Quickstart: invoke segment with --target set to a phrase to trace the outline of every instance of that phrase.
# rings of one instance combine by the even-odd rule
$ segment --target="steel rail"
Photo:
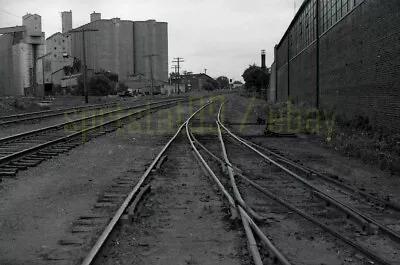
[[[378,262],[383,265],[393,265],[388,261],[387,261],[376,254],[370,250],[354,242],[354,240],[346,237],[335,231],[328,226],[322,223],[315,218],[287,202],[279,198],[275,195],[269,191],[265,189],[259,185],[242,174],[237,172],[238,177],[239,176],[248,183],[255,188],[270,198],[289,209],[294,212],[323,229],[331,234],[335,237],[341,240],[355,249],[359,251],[368,257]]]
[[[188,122],[186,121],[179,127],[176,133],[168,142],[158,154],[151,164],[139,180],[137,184],[129,194],[124,201],[116,213],[102,233],[99,238],[91,249],[86,257],[80,265],[90,265],[94,260],[106,241],[125,211],[128,207],[130,203],[150,174],[153,169],[164,154],[170,146],[175,140]],[[195,112],[188,120],[200,111],[206,107],[211,103],[208,103]]]
[[[67,114],[72,114],[82,112],[88,110],[88,111],[103,108],[101,107],[98,107],[94,108],[89,108],[76,111],[76,110],[74,111],[60,112],[46,115],[29,117],[30,118],[25,118],[0,122],[0,126],[17,123],[28,121],[43,119],[48,118],[55,117]],[[109,108],[113,108],[111,107],[106,107]],[[115,106],[117,106],[116,104]]]
[[[18,152],[12,154],[4,157],[0,158],[0,166],[4,165],[12,161],[33,153],[37,152],[37,151],[61,142],[65,142],[71,139],[97,129],[111,124],[117,122],[119,122],[128,118],[135,115],[147,112],[152,109],[146,109],[140,110],[135,112],[118,118],[96,126],[91,127],[69,135],[35,146]],[[176,102],[166,103],[153,108],[158,108],[176,104],[181,101],[177,101]]]
[[[287,260],[273,244],[265,235],[257,225],[240,205],[238,205],[239,212],[241,217],[246,219],[247,221],[242,222],[245,227],[248,222],[252,228],[257,234],[262,241],[270,250],[280,262],[284,265],[291,265]],[[187,137],[191,145],[193,150],[209,174],[214,180],[217,184],[219,188],[224,195],[228,200],[231,207],[236,207],[235,201],[229,193],[225,188],[219,179],[207,163],[196,147],[194,142],[191,138],[191,133],[189,129],[190,123],[191,118],[186,124],[186,131]],[[259,253],[258,249],[250,248],[255,262],[259,262],[257,253]],[[251,235],[246,234],[248,237],[248,241],[251,242]]]
[[[235,199],[239,205],[247,211],[250,215],[251,216],[258,221],[261,221],[266,219],[262,217],[254,211],[251,207],[247,205],[243,199],[237,186],[233,170],[232,168],[228,166],[227,169],[230,181],[231,186],[234,194]],[[217,122],[217,130],[220,143],[222,151],[223,159],[224,157],[225,163],[223,164],[229,165],[231,164],[228,157],[220,126]]]
[[[288,173],[293,176],[296,175],[301,179],[300,181],[311,188],[312,190],[316,191],[316,195],[330,203],[338,204],[339,208],[351,214],[353,218],[354,218],[360,222],[363,219],[369,223],[374,225],[382,231],[388,235],[394,240],[400,243],[400,234],[377,221],[372,218],[367,216],[361,212],[345,204],[340,202],[333,197],[325,193],[301,177],[296,174],[292,172],[292,173]],[[247,141],[242,138],[238,136],[239,142],[243,141],[249,145]],[[392,205],[396,207],[396,205]],[[354,215],[360,216],[358,217]],[[312,171],[309,172],[313,173]]]
[[[249,178],[242,174],[243,170],[232,164],[226,164],[234,170],[236,175],[268,197],[292,211],[318,226],[331,234],[335,237],[341,240],[355,249],[359,251],[368,257],[384,265],[392,265],[390,263],[368,249],[353,242],[353,240],[343,236],[326,225],[322,223],[315,218],[282,199],[253,181],[249,179]],[[204,146],[200,144],[199,146],[215,160],[219,162],[220,160],[215,154],[210,151]]]
[[[92,119],[98,117],[100,117],[111,114],[116,113],[147,106],[151,106],[157,104],[169,102],[180,101],[184,101],[183,99],[180,99],[176,100],[168,100],[164,101],[154,102],[132,106],[124,109],[120,109],[108,112],[79,119],[68,122],[62,123],[56,125],[50,126],[43,128],[26,132],[2,138],[0,138],[0,144],[3,143],[15,140],[19,138],[23,138],[28,137],[35,134],[53,130],[58,129],[61,127],[64,127],[75,123],[84,121]]]
[[[254,147],[266,152],[276,157],[284,163],[291,166],[296,168],[308,174],[312,174],[347,190],[348,191],[353,193],[358,194],[364,197],[368,200],[370,200],[380,204],[386,207],[386,208],[390,208],[395,210],[400,211],[400,205],[377,197],[352,187],[349,185],[341,182],[337,180],[331,178],[313,169],[297,163],[269,149],[251,142],[247,141],[242,138],[246,142]]]
[[[234,134],[225,126],[221,123],[219,118],[224,104],[221,104],[218,116],[218,121],[223,129],[234,139],[254,152],[266,160],[270,163],[276,166],[312,190],[316,191],[323,195],[325,198],[329,198],[331,203],[333,203],[337,207],[353,217],[356,221],[360,221],[363,219],[367,222],[376,226],[382,231],[384,232],[397,242],[400,242],[400,235],[395,231],[391,229],[377,221],[369,217],[357,210],[339,201],[338,200],[322,191],[312,184],[297,174],[277,162],[253,147],[245,141],[245,140]],[[360,224],[364,225],[363,222]]]
[[[18,114],[6,116],[0,116],[0,125],[2,125],[3,121],[1,120],[4,120],[22,117],[39,115],[42,114],[53,113],[58,112],[69,111],[74,112],[72,111],[88,108],[88,109],[93,108],[102,107],[112,105],[117,105],[117,103],[108,103],[106,104],[95,104],[86,106],[82,106],[69,108],[63,108],[52,110],[41,111],[35,112],[31,112]]]

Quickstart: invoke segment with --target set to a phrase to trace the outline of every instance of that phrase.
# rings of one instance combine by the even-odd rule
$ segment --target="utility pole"
[[[151,92],[153,98],[154,96],[154,84],[153,67],[153,57],[155,57],[159,55],[157,54],[152,54],[148,55],[142,56],[150,59],[150,68],[151,84]]]
[[[175,81],[174,84],[175,89],[175,93],[177,88],[177,83],[175,80],[176,78],[177,69],[177,65],[173,65],[171,68],[175,71],[172,73],[176,74],[172,77],[175,77],[172,79],[171,77],[171,82]]]
[[[83,64],[83,70],[84,86],[84,90],[85,102],[87,105],[88,101],[88,92],[87,75],[87,71],[86,52],[85,33],[86,32],[96,32],[99,30],[95,29],[79,29],[75,30],[68,31],[71,33],[76,33],[81,32],[82,34],[82,46]]]
[[[181,69],[180,64],[184,62],[184,58],[176,57],[178,58],[174,58],[173,63],[177,63],[177,67],[178,79],[178,95],[180,92],[180,67]]]

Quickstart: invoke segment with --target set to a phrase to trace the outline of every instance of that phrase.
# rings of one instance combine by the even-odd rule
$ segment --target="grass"
[[[315,136],[320,139],[324,146],[334,149],[342,155],[354,158],[361,159],[364,163],[372,165],[377,165],[380,169],[389,171],[392,175],[400,173],[400,132],[392,129],[374,126],[369,119],[363,116],[357,116],[349,120],[342,116],[337,116],[334,109],[318,110],[304,104],[300,104],[295,106],[289,103],[281,103],[273,105],[264,103],[262,107],[260,104],[254,106],[253,114],[264,113],[262,117],[257,116],[255,117],[267,120],[269,130],[278,133],[282,132],[301,133]]]

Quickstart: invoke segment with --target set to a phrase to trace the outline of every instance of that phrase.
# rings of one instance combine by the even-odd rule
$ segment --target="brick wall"
[[[316,45],[315,43],[310,46],[304,51],[290,61],[290,90],[289,92],[291,100],[298,104],[304,104],[308,106],[316,106],[316,92],[317,94],[316,85]]]
[[[368,116],[373,124],[400,129],[400,0],[365,0],[362,4],[340,22],[320,39],[320,67],[321,107],[334,107],[339,112],[350,118],[356,115]]]
[[[320,108],[333,108],[350,119],[358,115],[367,116],[374,125],[382,126],[400,130],[400,0],[364,0],[360,5],[320,37],[320,58],[319,62],[320,76]],[[314,43],[290,61],[290,98],[297,103],[304,102],[315,105],[317,96],[316,85],[316,44]],[[277,87],[278,101],[285,101],[287,92],[287,44],[287,34],[278,46],[277,57],[277,70],[278,82]]]
[[[281,42],[278,49],[277,50],[276,55],[277,53],[277,58],[275,58],[276,62],[277,80],[277,84],[278,88],[277,93],[277,101],[287,101],[288,97],[288,66],[287,62],[288,56],[288,42],[286,36]]]

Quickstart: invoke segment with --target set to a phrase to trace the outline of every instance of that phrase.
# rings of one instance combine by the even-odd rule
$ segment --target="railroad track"
[[[265,209],[276,209],[277,205],[271,206],[271,201],[280,205],[279,211],[284,212],[283,207],[288,211],[295,213],[332,235],[344,243],[353,247],[359,254],[355,255],[359,259],[358,263],[362,264],[364,259],[380,264],[399,264],[399,240],[398,232],[394,228],[399,228],[399,214],[396,205],[362,192],[346,193],[355,189],[346,187],[329,178],[325,181],[325,177],[318,178],[318,173],[286,159],[272,151],[252,144],[229,131],[218,119],[218,125],[230,136],[229,145],[230,154],[238,161],[238,157],[247,157],[247,164],[242,162],[242,166],[252,175],[253,170],[249,169],[249,164],[253,163],[253,167],[262,167],[256,176],[249,177],[244,175],[242,170],[230,163],[225,150],[224,144],[222,144],[223,158],[216,155],[221,152],[216,147],[218,139],[217,135],[202,137],[203,143],[194,138],[195,143],[207,154],[225,167],[225,171],[229,173],[231,183],[235,183],[235,177],[239,177],[243,190],[255,189],[267,196],[270,200],[266,202],[254,201],[254,210],[245,203],[243,198],[237,197],[239,203],[255,212],[253,216],[256,220],[269,214]],[[261,150],[272,152],[276,154],[275,160],[264,154]],[[223,143],[222,136],[218,127],[219,142]],[[349,257],[344,259],[354,261],[353,254],[349,253]],[[338,184],[339,188],[333,189],[332,182]],[[302,172],[305,176],[296,175],[296,170]],[[255,196],[250,193],[249,200]],[[313,177],[312,181],[305,177]],[[238,142],[240,147],[233,144]]]
[[[53,110],[49,110],[36,112],[25,113],[13,115],[5,116],[0,116],[0,126],[3,126],[12,124],[25,122],[39,120],[54,117],[77,113],[90,110],[104,109],[116,107],[118,106],[118,103],[110,103],[106,104],[99,104],[84,106],[69,108],[65,108]]]
[[[194,135],[192,125],[196,116],[203,111],[208,104],[198,110],[185,122],[181,126],[156,157],[140,179],[137,184],[129,194],[81,264],[86,265],[92,264],[105,243],[126,211],[136,205],[148,188],[145,184],[149,182],[152,172],[159,164],[167,150],[172,147],[174,142],[183,130],[201,167],[216,185],[230,206],[230,211],[233,219],[240,220],[247,238],[249,251],[255,264],[268,264],[272,262],[279,264],[322,264],[311,260],[302,260],[302,256],[297,252],[291,253],[292,248],[287,248],[285,243],[274,237],[271,227],[276,229],[283,228],[271,220],[271,213],[278,215],[285,215],[284,219],[290,219],[303,225],[310,227],[306,234],[313,239],[322,238],[328,242],[325,245],[334,249],[325,250],[332,256],[332,252],[342,260],[342,264],[399,264],[397,257],[399,245],[391,236],[385,239],[387,243],[374,248],[372,241],[389,235],[382,230],[372,230],[363,222],[358,222],[361,217],[355,212],[351,212],[344,203],[337,203],[333,197],[315,196],[313,188],[303,189],[292,180],[281,181],[272,179],[280,170],[289,175],[296,174],[279,163],[268,157],[249,143],[231,132],[219,119],[221,108],[217,119],[216,134],[212,136],[207,136],[207,143],[201,143]],[[265,176],[246,176],[245,172],[252,172],[243,170],[234,164],[237,158],[233,154],[241,148],[242,150],[236,154],[243,154],[243,147],[247,150],[248,160],[255,162],[257,155],[259,160],[265,160],[269,163],[262,162],[264,167],[270,167],[272,174],[268,174],[269,180],[264,180]],[[308,245],[304,243],[297,247],[309,252]],[[290,241],[297,235],[294,230],[292,235],[282,239]],[[257,191],[266,196],[261,199],[253,194]],[[329,203],[328,213],[321,214],[321,210],[327,209]],[[289,201],[300,196],[301,201]],[[324,250],[320,251],[319,255],[324,255]],[[321,195],[326,195],[324,191],[320,190]],[[226,134],[231,138],[226,140]],[[310,192],[314,196],[309,197]],[[304,229],[300,225],[299,230]],[[310,202],[315,199],[319,201]],[[232,151],[233,146],[237,147]]]
[[[174,99],[133,106],[123,109],[114,110],[109,112],[80,119],[16,135],[0,139],[0,178],[6,178],[15,177],[18,171],[27,169],[36,166],[45,160],[63,153],[96,137],[115,131],[134,119],[140,118],[148,114],[159,110],[163,108],[167,108],[185,100],[181,99]]]
[[[189,141],[201,167],[204,168],[209,176],[219,184],[219,187],[227,199],[231,207],[231,213],[233,218],[241,216],[240,217],[249,242],[250,250],[254,254],[256,264],[260,264],[261,259],[257,249],[257,245],[253,234],[253,230],[269,248],[273,250],[275,254],[284,264],[289,265],[289,264],[276,248],[273,245],[264,233],[259,229],[257,225],[250,216],[252,213],[247,212],[248,208],[237,205],[233,198],[221,183],[214,172],[207,163],[195,145],[190,130],[190,124],[192,119],[211,103],[208,103],[192,114],[179,128],[175,134],[167,143],[161,151],[156,157],[140,179],[137,184],[129,194],[116,212],[114,216],[103,231],[81,264],[86,265],[93,264],[97,256],[113,231],[117,226],[121,219],[128,210],[131,211],[136,205],[148,188],[149,179],[154,169],[159,165],[168,149],[173,148],[174,143],[182,132],[185,131],[186,136]]]

